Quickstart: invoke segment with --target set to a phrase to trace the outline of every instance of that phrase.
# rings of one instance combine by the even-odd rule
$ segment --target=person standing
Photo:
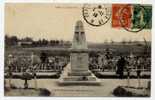
[[[119,77],[121,80],[124,76],[124,69],[126,62],[126,61],[122,55],[121,58],[118,60],[117,65],[117,72],[116,72],[119,76]]]

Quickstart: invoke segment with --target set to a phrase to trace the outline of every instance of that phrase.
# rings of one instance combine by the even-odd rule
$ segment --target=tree
[[[48,41],[45,39],[42,40],[42,45],[48,45]]]
[[[18,36],[12,36],[10,37],[6,35],[5,38],[5,44],[9,46],[16,45],[17,45],[17,44],[19,40],[17,37]]]
[[[33,39],[29,37],[26,37],[21,40],[28,42],[33,42]]]
[[[11,43],[13,44],[10,45],[17,45],[18,41],[18,40],[17,36],[13,36],[9,39],[11,39]]]

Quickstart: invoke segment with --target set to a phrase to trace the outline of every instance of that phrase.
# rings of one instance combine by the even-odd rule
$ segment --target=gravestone
[[[88,49],[85,35],[83,23],[81,21],[77,21],[75,26],[75,30],[73,39],[72,46],[70,49],[70,62],[66,67],[63,72],[60,78],[59,83],[63,83],[64,85],[64,83],[68,84],[72,83],[79,84],[77,83],[82,84],[98,84],[100,83],[98,79],[92,74],[88,67],[89,65],[89,60]]]

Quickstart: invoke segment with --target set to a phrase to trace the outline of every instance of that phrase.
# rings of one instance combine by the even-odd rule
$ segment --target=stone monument
[[[82,21],[77,21],[75,26],[75,30],[73,39],[72,46],[70,49],[70,62],[65,68],[60,78],[59,83],[68,84],[87,84],[85,85],[90,84],[100,84],[99,79],[98,79],[90,72],[88,67],[89,65],[89,60],[88,49],[85,35],[84,28]]]

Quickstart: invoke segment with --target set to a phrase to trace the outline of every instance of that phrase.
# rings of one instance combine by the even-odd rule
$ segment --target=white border
[[[0,13],[1,11],[0,16],[0,98],[2,98],[4,93],[3,86],[4,86],[3,84],[4,80],[3,82],[4,77],[3,79],[4,73],[4,69],[3,71],[4,67],[3,68],[4,64],[4,5],[3,1],[1,1],[0,6]]]
[[[5,0],[0,2],[0,35],[0,100],[18,100],[20,99],[27,100],[31,99],[36,100],[40,99],[40,100],[44,99],[45,100],[49,100],[53,99],[60,100],[60,99],[64,100],[68,100],[72,99],[77,100],[81,99],[82,100],[90,100],[94,99],[99,100],[110,100],[114,99],[117,100],[124,99],[137,100],[139,99],[144,100],[148,99],[153,100],[155,100],[155,70],[154,66],[155,60],[155,52],[154,54],[155,48],[155,33],[155,22],[155,13],[154,15],[155,9],[155,0]],[[3,83],[4,75],[4,42],[4,3],[133,3],[148,4],[152,4],[153,8],[152,24],[152,67],[151,65],[152,69],[151,80],[152,78],[151,97],[149,98],[123,98],[101,97],[4,97]]]
[[[5,0],[5,2],[45,2],[60,3],[149,3],[149,4],[153,3],[154,0]]]

